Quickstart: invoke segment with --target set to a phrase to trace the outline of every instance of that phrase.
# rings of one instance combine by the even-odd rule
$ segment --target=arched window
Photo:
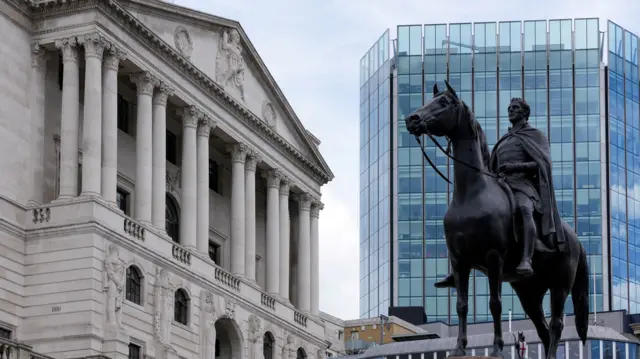
[[[127,300],[136,304],[141,304],[142,282],[142,276],[139,270],[134,266],[128,266],[126,273],[126,298]]]
[[[189,299],[186,292],[182,289],[178,289],[175,293],[174,320],[179,323],[184,325],[188,325],[188,319]]]
[[[272,359],[273,357],[273,352],[275,345],[275,340],[273,336],[270,332],[266,332],[263,337],[263,355],[265,359]]]
[[[298,348],[297,353],[296,359],[306,359],[307,357],[306,353],[303,348]]]
[[[172,238],[175,243],[180,243],[179,232],[179,214],[175,200],[167,194],[166,199],[165,225],[167,234]]]

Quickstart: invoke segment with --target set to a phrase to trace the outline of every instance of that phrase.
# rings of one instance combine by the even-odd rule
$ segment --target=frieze
[[[99,2],[95,0],[80,0],[73,2],[58,0],[53,0],[36,4],[30,0],[28,5],[33,14],[39,17],[51,16],[56,14],[77,11],[82,9],[98,7],[115,15],[112,19],[125,29],[140,36],[142,41],[146,41],[150,47],[163,53],[161,57],[167,61],[181,68],[186,77],[191,78],[193,82],[205,88],[215,97],[222,100],[221,104],[231,114],[240,119],[260,135],[263,139],[272,141],[273,145],[292,161],[300,166],[305,172],[310,171],[310,175],[325,184],[333,179],[333,175],[311,161],[300,151],[294,147],[266,123],[233,98],[223,88],[197,68],[175,49],[160,38],[149,29],[138,19],[123,8],[115,1]]]

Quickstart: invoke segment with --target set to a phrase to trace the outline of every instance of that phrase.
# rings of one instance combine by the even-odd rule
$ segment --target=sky
[[[322,188],[322,201],[326,205],[320,216],[320,310],[343,319],[355,319],[359,317],[359,203],[359,60],[386,29],[391,29],[391,37],[395,39],[396,25],[565,18],[600,17],[602,31],[608,19],[640,35],[640,0],[539,0],[535,1],[513,0],[482,0],[434,1],[420,0],[231,0],[223,1],[201,0],[172,0],[176,4],[237,21],[238,20],[305,127],[321,140],[320,150],[336,178]]]

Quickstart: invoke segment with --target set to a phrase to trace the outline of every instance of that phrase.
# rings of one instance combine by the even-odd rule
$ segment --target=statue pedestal
[[[105,330],[103,341],[103,351],[104,355],[112,359],[128,359],[129,354],[129,350],[128,346],[130,341],[129,335],[122,329],[111,328]]]

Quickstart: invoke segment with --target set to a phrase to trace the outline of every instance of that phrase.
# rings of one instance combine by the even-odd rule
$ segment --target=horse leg
[[[469,266],[465,265],[455,264],[452,261],[453,272],[457,293],[457,303],[456,308],[459,321],[457,344],[455,348],[450,355],[452,357],[459,357],[466,356],[467,336],[468,295],[470,270]]]
[[[517,295],[525,312],[535,326],[538,335],[545,349],[545,357],[549,352],[549,342],[550,338],[549,327],[545,317],[542,305],[544,296],[547,289],[544,285],[537,283],[533,278],[531,279],[512,283],[512,287]]]
[[[564,306],[569,293],[567,289],[555,286],[550,291],[550,305],[551,309],[550,330],[550,340],[549,351],[547,354],[547,359],[555,359],[559,343],[564,326],[563,318]]]
[[[502,313],[501,294],[503,270],[503,258],[495,251],[491,251],[487,256],[487,273],[490,290],[490,310],[493,318],[494,330],[493,352],[490,355],[491,357],[504,358],[502,353],[504,346],[502,327],[502,319],[501,317]]]

